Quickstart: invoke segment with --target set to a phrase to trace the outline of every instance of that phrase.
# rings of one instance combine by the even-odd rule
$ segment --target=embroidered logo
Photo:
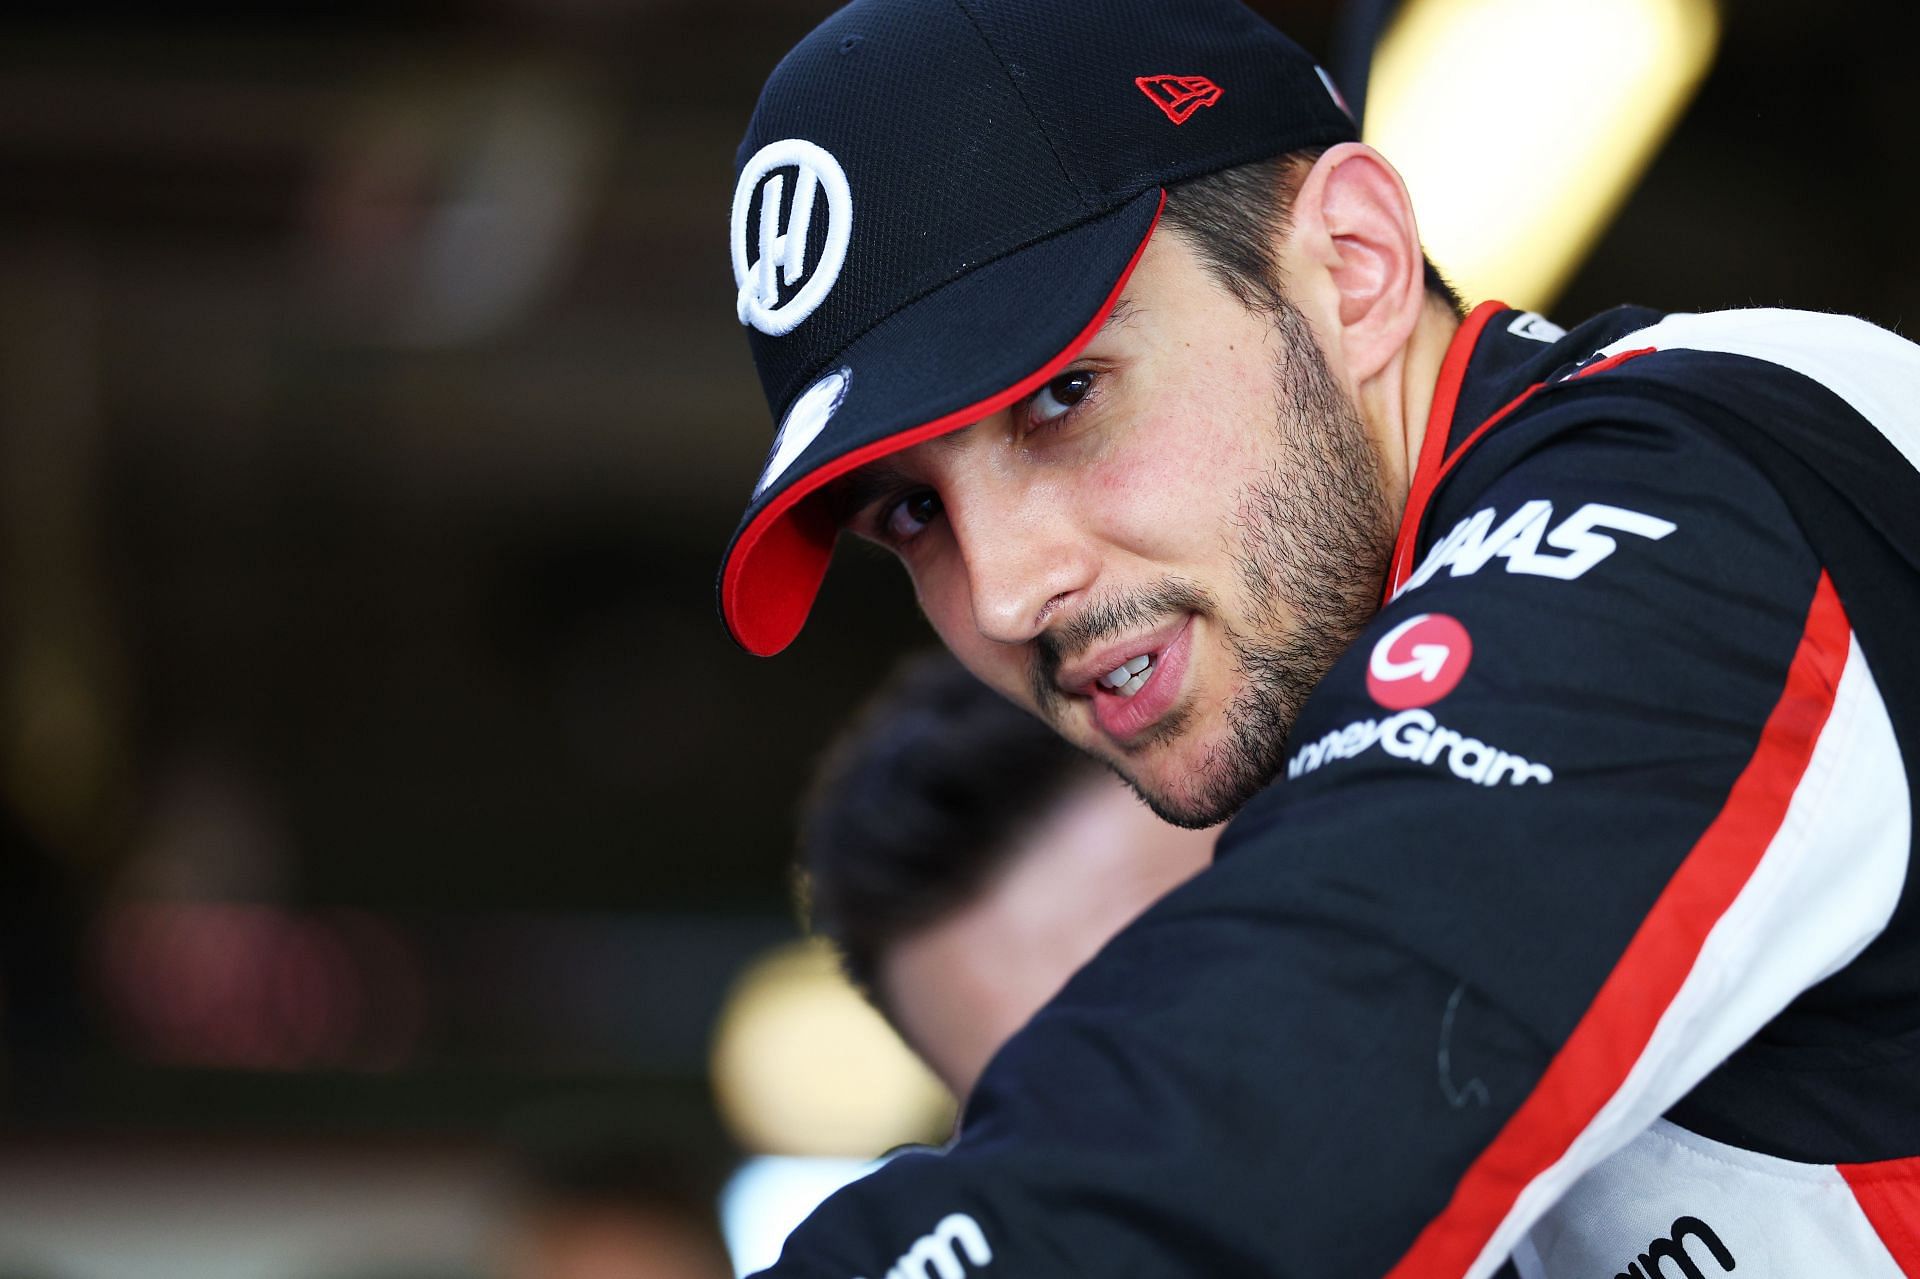
[[[1456,778],[1485,787],[1551,784],[1554,778],[1552,767],[1509,752],[1440,724],[1432,712],[1415,706],[1382,719],[1358,720],[1301,747],[1288,762],[1287,777],[1297,779],[1323,767],[1366,754],[1376,747],[1388,756],[1430,768],[1443,767]]]
[[[817,438],[844,401],[851,378],[851,369],[843,368],[824,376],[806,389],[795,401],[781,424],[768,460],[754,491],[755,500],[765,492]]]
[[[1604,503],[1587,503],[1555,526],[1553,504],[1544,498],[1527,501],[1495,527],[1496,508],[1487,508],[1459,521],[1443,540],[1433,546],[1417,570],[1395,594],[1395,598],[1423,585],[1446,568],[1452,577],[1470,576],[1500,558],[1508,573],[1574,581],[1615,553],[1619,543],[1603,529],[1657,541],[1676,531],[1676,523]],[[1543,544],[1562,554],[1551,554],[1541,549]]]
[[[1435,613],[1418,615],[1394,627],[1375,644],[1368,664],[1367,687],[1375,702],[1392,711],[1428,706],[1442,699],[1457,686],[1472,660],[1471,638],[1463,625],[1450,616]]]
[[[1183,125],[1200,107],[1210,107],[1219,101],[1222,95],[1222,89],[1208,78],[1199,76],[1157,75],[1137,77],[1135,83],[1150,100],[1176,125]]]
[[[813,313],[827,297],[844,265],[852,224],[852,199],[843,169],[827,150],[804,139],[784,139],[761,148],[743,167],[734,196],[731,215],[731,242],[739,321],[771,336],[786,335]],[[824,228],[815,226],[823,216]]]

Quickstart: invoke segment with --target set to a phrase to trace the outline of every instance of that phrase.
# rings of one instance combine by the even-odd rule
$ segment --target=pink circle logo
[[[1471,662],[1472,646],[1468,632],[1455,618],[1442,614],[1421,614],[1404,621],[1384,635],[1374,646],[1369,660],[1367,681],[1369,693],[1380,705],[1393,711],[1427,706],[1447,696],[1459,683]]]

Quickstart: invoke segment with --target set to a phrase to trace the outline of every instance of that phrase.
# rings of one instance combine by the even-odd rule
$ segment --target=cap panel
[[[1302,147],[1326,145],[1358,137],[1354,123],[1326,88],[1310,55],[1247,7],[1218,0],[1102,0],[1097,7],[1015,0],[962,0],[1076,180],[1090,191],[1125,195]],[[1144,77],[1203,77],[1219,88],[1217,98],[1175,121],[1137,81]]]
[[[749,173],[744,166],[767,146],[798,138],[829,154],[848,184],[850,223],[838,276],[813,311],[782,335],[748,329],[762,383],[776,418],[847,346],[887,316],[972,267],[1096,213],[1081,199],[991,51],[953,0],[857,0],[818,28],[783,60],[763,95],[736,163],[736,203],[743,206],[742,226],[732,235],[736,263],[753,264],[798,221],[807,222],[803,263],[770,311],[775,316],[806,288],[828,252],[832,209],[819,191],[810,210],[795,210],[794,195],[804,184],[796,167]],[[778,183],[775,226],[763,227],[767,187]]]

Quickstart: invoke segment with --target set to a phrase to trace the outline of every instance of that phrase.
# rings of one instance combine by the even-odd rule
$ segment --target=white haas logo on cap
[[[741,172],[732,205],[731,243],[739,320],[770,336],[784,336],[821,306],[836,281],[845,260],[852,224],[852,196],[842,167],[827,150],[805,139],[791,138],[771,143],[757,151]],[[807,259],[809,236],[820,195],[825,195],[826,231],[819,261],[810,268]],[[757,245],[748,243],[749,216],[755,194],[760,193]],[[789,170],[797,170],[785,224],[779,219]],[[779,294],[798,285],[798,290],[782,305]]]

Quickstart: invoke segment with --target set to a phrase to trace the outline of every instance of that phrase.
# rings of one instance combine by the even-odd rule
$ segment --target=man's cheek
[[[1031,696],[1015,664],[1016,655],[1005,646],[985,641],[974,624],[970,600],[963,586],[957,589],[953,581],[938,574],[915,574],[913,580],[920,608],[944,646],[974,676],[1020,706],[1031,708]]]
[[[1222,479],[1254,471],[1257,465],[1226,431],[1182,430],[1169,423],[1163,429],[1142,431],[1143,438],[1154,443],[1104,462],[1092,476],[1097,502],[1099,531],[1106,539],[1141,559],[1169,568],[1203,557],[1206,546],[1218,546],[1223,522],[1238,491],[1238,485],[1222,486]]]

